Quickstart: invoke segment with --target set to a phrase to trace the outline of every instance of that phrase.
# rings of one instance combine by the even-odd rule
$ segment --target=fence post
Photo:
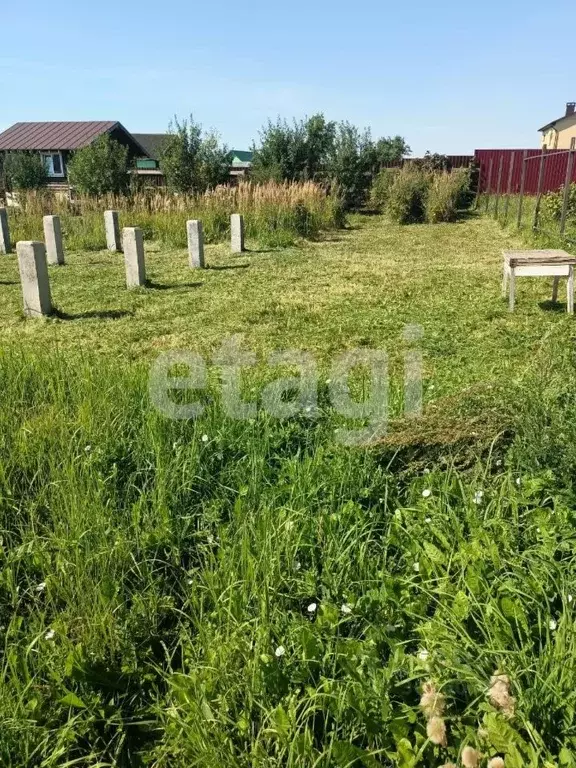
[[[16,244],[17,255],[22,289],[24,308],[24,315],[32,317],[37,317],[52,314],[52,304],[49,277],[44,243],[37,241],[21,241]]]
[[[493,158],[490,158],[488,174],[486,192],[486,204],[485,209],[487,213],[489,209],[489,198],[491,187],[491,183],[493,164]]]
[[[572,175],[576,142],[576,137],[572,137],[567,162],[567,169],[564,187],[563,204],[560,225],[560,236],[563,237],[565,232],[566,223],[570,194],[570,188],[572,179]]]
[[[501,193],[501,184],[503,171],[503,167],[504,155],[501,155],[499,162],[499,167],[498,171],[497,184],[496,197],[494,215],[496,219],[498,219],[499,201]]]
[[[537,230],[539,221],[539,217],[545,169],[545,162],[547,146],[543,145],[540,159],[538,181],[536,205],[534,211],[533,230]]]
[[[482,177],[483,165],[479,162],[477,183],[477,187],[474,205],[474,210],[478,210],[479,205],[482,186]]]
[[[9,254],[11,251],[11,245],[8,221],[7,209],[3,207],[0,207],[0,254]]]
[[[521,226],[522,214],[523,200],[525,188],[525,182],[527,162],[527,150],[523,150],[522,161],[521,177],[519,195],[519,202],[517,218],[517,227],[519,230]]]
[[[504,211],[504,223],[506,226],[508,219],[508,215],[510,198],[512,186],[513,174],[514,169],[515,165],[515,160],[516,154],[514,151],[511,156],[508,177],[507,190]]]

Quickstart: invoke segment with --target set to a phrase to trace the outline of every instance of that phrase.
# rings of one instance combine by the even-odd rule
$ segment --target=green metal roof
[[[239,163],[251,163],[253,159],[253,154],[251,151],[237,150],[231,150],[229,154],[232,164]]]

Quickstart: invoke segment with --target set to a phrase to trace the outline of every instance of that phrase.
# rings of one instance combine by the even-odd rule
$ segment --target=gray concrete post
[[[65,263],[60,220],[59,216],[55,215],[48,215],[43,217],[43,221],[44,235],[46,247],[47,261],[49,265],[62,265]]]
[[[112,252],[122,252],[122,247],[120,233],[118,212],[114,210],[108,210],[104,212],[106,240],[108,250]]]
[[[43,243],[38,241],[19,241],[16,246],[23,298],[25,316],[36,317],[44,315],[49,315],[52,311],[51,295],[45,247]]]
[[[0,254],[7,254],[11,252],[11,246],[8,222],[7,209],[2,207],[0,210]]]
[[[134,227],[132,228],[124,228],[122,232],[126,275],[126,283],[128,289],[145,285],[146,281],[144,251],[142,229]]]
[[[202,222],[198,220],[189,220],[187,223],[187,232],[189,259],[189,266],[192,268],[204,268],[205,264],[204,257],[204,239]]]
[[[242,215],[238,214],[231,214],[231,250],[235,253],[240,253],[244,251],[244,220]]]

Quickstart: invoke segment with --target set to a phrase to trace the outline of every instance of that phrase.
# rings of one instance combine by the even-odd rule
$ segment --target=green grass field
[[[56,317],[24,321],[15,255],[0,257],[0,765],[10,766],[116,766],[270,768],[481,765],[500,755],[507,766],[576,766],[575,503],[573,480],[576,457],[574,319],[549,302],[551,287],[546,280],[518,280],[516,313],[500,297],[501,249],[522,244],[492,220],[472,216],[454,224],[393,227],[381,217],[356,216],[347,230],[288,249],[268,249],[250,241],[247,253],[233,256],[224,245],[207,246],[208,270],[190,271],[184,250],[168,251],[147,242],[148,289],[126,292],[121,254],[67,253],[67,266],[50,269]],[[172,348],[197,351],[210,361],[224,339],[235,333],[258,358],[244,378],[245,398],[257,400],[264,385],[284,372],[265,365],[272,351],[295,347],[313,353],[320,369],[319,418],[230,420],[222,411],[217,372],[210,366],[206,412],[196,421],[169,421],[150,406],[147,374],[158,353]],[[354,346],[386,349],[390,363],[390,432],[385,438],[362,448],[343,447],[333,434],[343,421],[330,407],[327,382],[333,357]],[[418,419],[403,419],[404,325],[422,326],[424,414]],[[356,371],[355,391],[366,390],[366,376]]]

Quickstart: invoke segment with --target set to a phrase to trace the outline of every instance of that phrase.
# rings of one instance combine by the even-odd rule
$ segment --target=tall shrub
[[[369,130],[361,131],[355,126],[347,122],[343,122],[338,125],[329,161],[329,173],[331,178],[337,185],[346,208],[359,208],[365,203],[376,165],[375,147],[370,134]]]
[[[127,192],[130,180],[129,173],[128,149],[106,134],[97,138],[92,144],[75,152],[68,164],[68,175],[70,182],[80,194],[95,196],[101,196],[107,194],[121,194]]]
[[[383,212],[385,209],[392,186],[399,172],[399,168],[383,168],[376,176],[373,182],[370,194],[370,204],[373,208]]]
[[[228,148],[220,143],[218,135],[213,132],[204,134],[201,126],[190,116],[189,120],[180,121],[175,117],[169,128],[169,134],[165,140],[160,152],[160,166],[165,177],[168,188],[172,191],[183,193],[201,193],[227,181],[229,174]]]
[[[458,208],[459,188],[458,180],[449,173],[443,172],[434,174],[431,179],[426,201],[426,218],[429,223],[447,222],[456,220]]]
[[[22,152],[9,152],[6,156],[4,162],[4,172],[7,183],[9,187],[15,190],[30,190],[39,189],[47,185],[48,179],[48,174],[44,163],[41,156],[38,152]]]
[[[391,220],[397,223],[403,224],[423,222],[425,220],[426,202],[428,190],[430,183],[430,176],[417,168],[404,167],[397,174],[387,196],[387,204],[386,211]]]
[[[384,137],[379,139],[375,145],[375,151],[377,162],[380,167],[395,163],[399,163],[405,157],[411,154],[411,149],[403,137],[397,135],[393,137]]]
[[[279,117],[275,123],[269,121],[260,133],[260,145],[253,147],[254,155],[252,173],[254,181],[282,180],[297,181],[314,180],[337,187],[345,208],[358,208],[365,203],[374,177],[383,164],[398,161],[411,150],[401,136],[383,138],[374,143],[368,130],[361,130],[347,122],[335,123],[326,120],[323,114],[317,114],[305,120],[289,123]]]
[[[335,132],[335,124],[326,120],[322,113],[300,121],[294,120],[291,125],[284,119],[278,118],[275,123],[269,120],[260,133],[260,145],[253,147],[253,160],[252,175],[257,182],[289,180],[294,181],[323,180],[326,175],[327,159],[333,145]]]

